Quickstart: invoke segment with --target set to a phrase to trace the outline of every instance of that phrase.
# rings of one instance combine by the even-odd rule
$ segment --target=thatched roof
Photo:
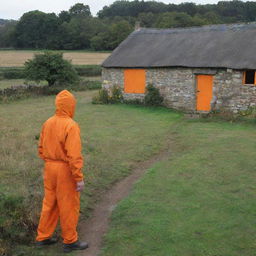
[[[196,67],[201,68],[205,67],[220,68],[247,69],[256,69],[256,23],[251,23],[247,24],[217,25],[198,27],[174,29],[142,29],[135,31],[115,49],[111,55],[103,62],[102,67],[122,67],[126,68],[131,67]]]

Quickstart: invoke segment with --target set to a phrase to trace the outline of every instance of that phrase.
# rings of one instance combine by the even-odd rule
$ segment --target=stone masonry
[[[211,110],[230,111],[235,113],[241,110],[245,110],[251,107],[256,107],[256,85],[247,85],[243,84],[243,71],[228,69],[211,69],[205,68],[201,69],[195,68],[150,68],[146,70],[146,84],[152,84],[160,90],[160,94],[164,97],[164,105],[171,108],[183,110],[187,112],[196,112],[196,75],[203,74],[208,74],[213,75],[213,95],[211,105]],[[130,94],[124,93],[124,69],[120,68],[103,68],[102,74],[103,86],[104,88],[109,89],[114,85],[118,86],[122,89],[124,98],[127,99],[143,99],[145,94]]]

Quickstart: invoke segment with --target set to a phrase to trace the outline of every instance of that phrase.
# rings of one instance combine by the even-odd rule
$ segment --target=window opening
[[[253,70],[249,70],[245,71],[245,84],[255,84],[255,71]]]

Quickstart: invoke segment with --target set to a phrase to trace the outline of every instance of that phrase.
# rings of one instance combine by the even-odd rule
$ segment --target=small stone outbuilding
[[[180,109],[189,112],[207,112],[214,110],[238,112],[256,106],[256,23],[243,24],[217,25],[188,28],[166,29],[140,29],[134,32],[116,48],[113,52],[102,64],[103,69],[102,73],[103,87],[109,89],[114,86],[122,87],[123,94],[126,99],[142,99],[145,94],[145,89],[148,84],[152,84],[159,89],[161,94],[164,98],[164,105],[176,109]]]

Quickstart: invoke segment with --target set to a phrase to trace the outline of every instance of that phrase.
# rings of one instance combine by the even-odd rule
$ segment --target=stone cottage
[[[142,99],[145,94],[145,89],[148,84],[152,84],[159,89],[161,94],[164,98],[164,105],[176,109],[181,109],[190,112],[208,112],[212,110],[226,110],[234,112],[247,109],[256,105],[256,22],[246,24],[217,25],[188,28],[162,29],[139,29],[135,31],[115,49],[109,57],[102,64],[103,69],[102,73],[103,87],[108,89],[115,85],[120,86],[126,99]]]

